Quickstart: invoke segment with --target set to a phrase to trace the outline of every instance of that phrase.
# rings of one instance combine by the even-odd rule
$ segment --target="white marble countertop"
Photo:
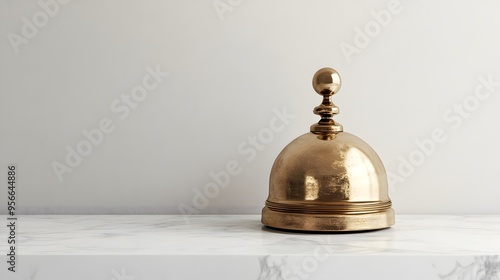
[[[62,262],[67,267],[78,264],[95,262],[97,266],[122,260],[130,270],[142,262],[149,264],[156,259],[164,264],[146,271],[166,270],[161,275],[183,275],[181,279],[198,279],[202,276],[226,279],[220,270],[222,264],[231,263],[239,272],[248,270],[249,279],[306,279],[314,273],[313,279],[321,279],[322,275],[328,276],[331,269],[344,275],[344,279],[362,279],[368,275],[384,277],[399,275],[394,271],[412,269],[421,266],[418,274],[405,275],[406,279],[432,275],[438,279],[457,279],[466,275],[492,275],[500,278],[500,216],[430,216],[398,215],[395,227],[382,230],[346,234],[304,233],[276,231],[262,226],[259,215],[190,216],[156,215],[41,215],[17,217],[17,254],[26,271],[35,272],[40,276],[43,270],[49,279],[58,279]],[[120,280],[118,275],[130,273],[120,271],[122,267],[115,268],[109,267],[107,280],[112,279]],[[7,229],[4,225],[0,232],[0,238],[3,242],[1,254],[5,256],[7,247]],[[59,270],[50,270],[50,259],[59,265]],[[231,270],[224,269],[230,279],[248,279],[241,276],[230,278]],[[353,270],[348,268],[354,265],[363,266],[367,269]],[[23,266],[19,266],[15,277],[21,277]],[[147,272],[136,270],[134,278]],[[46,260],[46,266],[40,266],[40,259]],[[185,270],[186,265],[199,268]],[[152,273],[147,279],[156,279]],[[207,263],[214,263],[209,267],[205,267]],[[0,276],[7,272],[4,268]],[[15,273],[8,273],[9,278]]]
[[[426,255],[500,254],[500,216],[398,216],[396,225],[392,228],[376,231],[346,234],[339,234],[283,232],[263,227],[259,215],[190,216],[156,215],[43,215],[39,216],[22,216],[18,218],[19,255],[204,255],[233,255],[306,254],[319,245],[331,246],[334,254],[346,255],[374,254],[381,255]],[[2,228],[2,235],[6,234],[5,228]]]

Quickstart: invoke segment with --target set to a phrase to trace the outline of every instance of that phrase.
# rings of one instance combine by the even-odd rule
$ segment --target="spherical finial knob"
[[[339,73],[335,70],[331,68],[326,67],[317,71],[313,77],[312,84],[314,89],[318,94],[323,95],[332,95],[339,91],[341,84],[341,79]]]
[[[318,123],[311,126],[311,132],[319,134],[326,134],[337,133],[343,131],[343,126],[333,120],[333,116],[339,113],[339,109],[331,100],[331,96],[337,92],[338,92],[341,86],[341,79],[339,74],[336,70],[326,67],[317,71],[314,76],[312,82],[314,90],[323,97],[322,103],[314,108],[313,113],[322,117]]]

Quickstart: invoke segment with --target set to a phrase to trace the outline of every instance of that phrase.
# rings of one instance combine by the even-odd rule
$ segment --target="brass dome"
[[[313,88],[324,97],[322,104],[313,109],[315,113],[321,116],[321,121],[311,126],[311,132],[298,137],[286,146],[277,157],[271,171],[269,186],[269,194],[262,212],[262,223],[267,226],[282,229],[310,231],[356,231],[377,229],[389,227],[394,224],[394,214],[388,194],[387,176],[382,162],[376,153],[366,142],[351,134],[343,131],[342,126],[334,121],[332,116],[338,113],[338,109],[329,98],[340,89],[340,77],[334,69],[322,68],[313,77]]]

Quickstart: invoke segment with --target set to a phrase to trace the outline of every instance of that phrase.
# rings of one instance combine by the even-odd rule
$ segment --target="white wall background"
[[[315,70],[325,66],[335,67],[343,78],[343,88],[333,100],[342,110],[336,118],[348,131],[364,139],[377,151],[392,175],[390,193],[397,213],[500,213],[500,181],[499,177],[500,133],[500,2],[496,1],[371,1],[154,1],[71,1],[64,4],[53,0],[27,1],[4,0],[0,2],[0,168],[0,198],[6,206],[7,165],[15,162],[18,169],[18,213],[178,213],[183,212],[204,213],[259,213],[267,195],[269,172],[274,159],[286,144],[309,129],[318,119],[311,111],[321,101],[310,85]],[[101,120],[115,128],[105,135],[79,163],[67,168],[60,181],[52,166],[54,162],[66,165],[67,147],[74,149],[86,139],[81,131],[97,129]],[[149,75],[148,68],[170,73],[126,114],[120,95],[131,96]],[[275,131],[261,150],[253,149],[248,138],[266,132],[276,112],[285,109],[296,116],[280,131]],[[227,163],[239,165],[226,188],[213,189],[211,173],[226,169]],[[442,140],[425,157],[415,142],[431,137],[437,128]],[[388,10],[392,17],[381,24],[376,22],[374,15]],[[342,50],[349,43],[357,52],[347,56]],[[370,34],[364,41],[356,27]],[[493,80],[486,88],[480,79]],[[205,198],[204,188],[215,192]]]

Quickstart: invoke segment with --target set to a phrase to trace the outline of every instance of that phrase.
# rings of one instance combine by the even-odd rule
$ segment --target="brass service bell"
[[[388,182],[386,172],[381,160],[373,149],[365,142],[352,134],[343,131],[342,125],[333,120],[333,116],[339,113],[339,109],[331,100],[331,96],[338,92],[341,86],[341,78],[337,71],[331,68],[322,68],[315,73],[312,83],[315,91],[323,97],[322,103],[312,111],[322,119],[310,127],[310,132],[300,136],[287,145],[276,158],[271,171],[269,185],[269,194],[262,212],[262,223],[272,228],[305,231],[323,231],[327,232],[346,231],[360,231],[386,228],[394,225],[395,219],[391,201],[388,195]]]

